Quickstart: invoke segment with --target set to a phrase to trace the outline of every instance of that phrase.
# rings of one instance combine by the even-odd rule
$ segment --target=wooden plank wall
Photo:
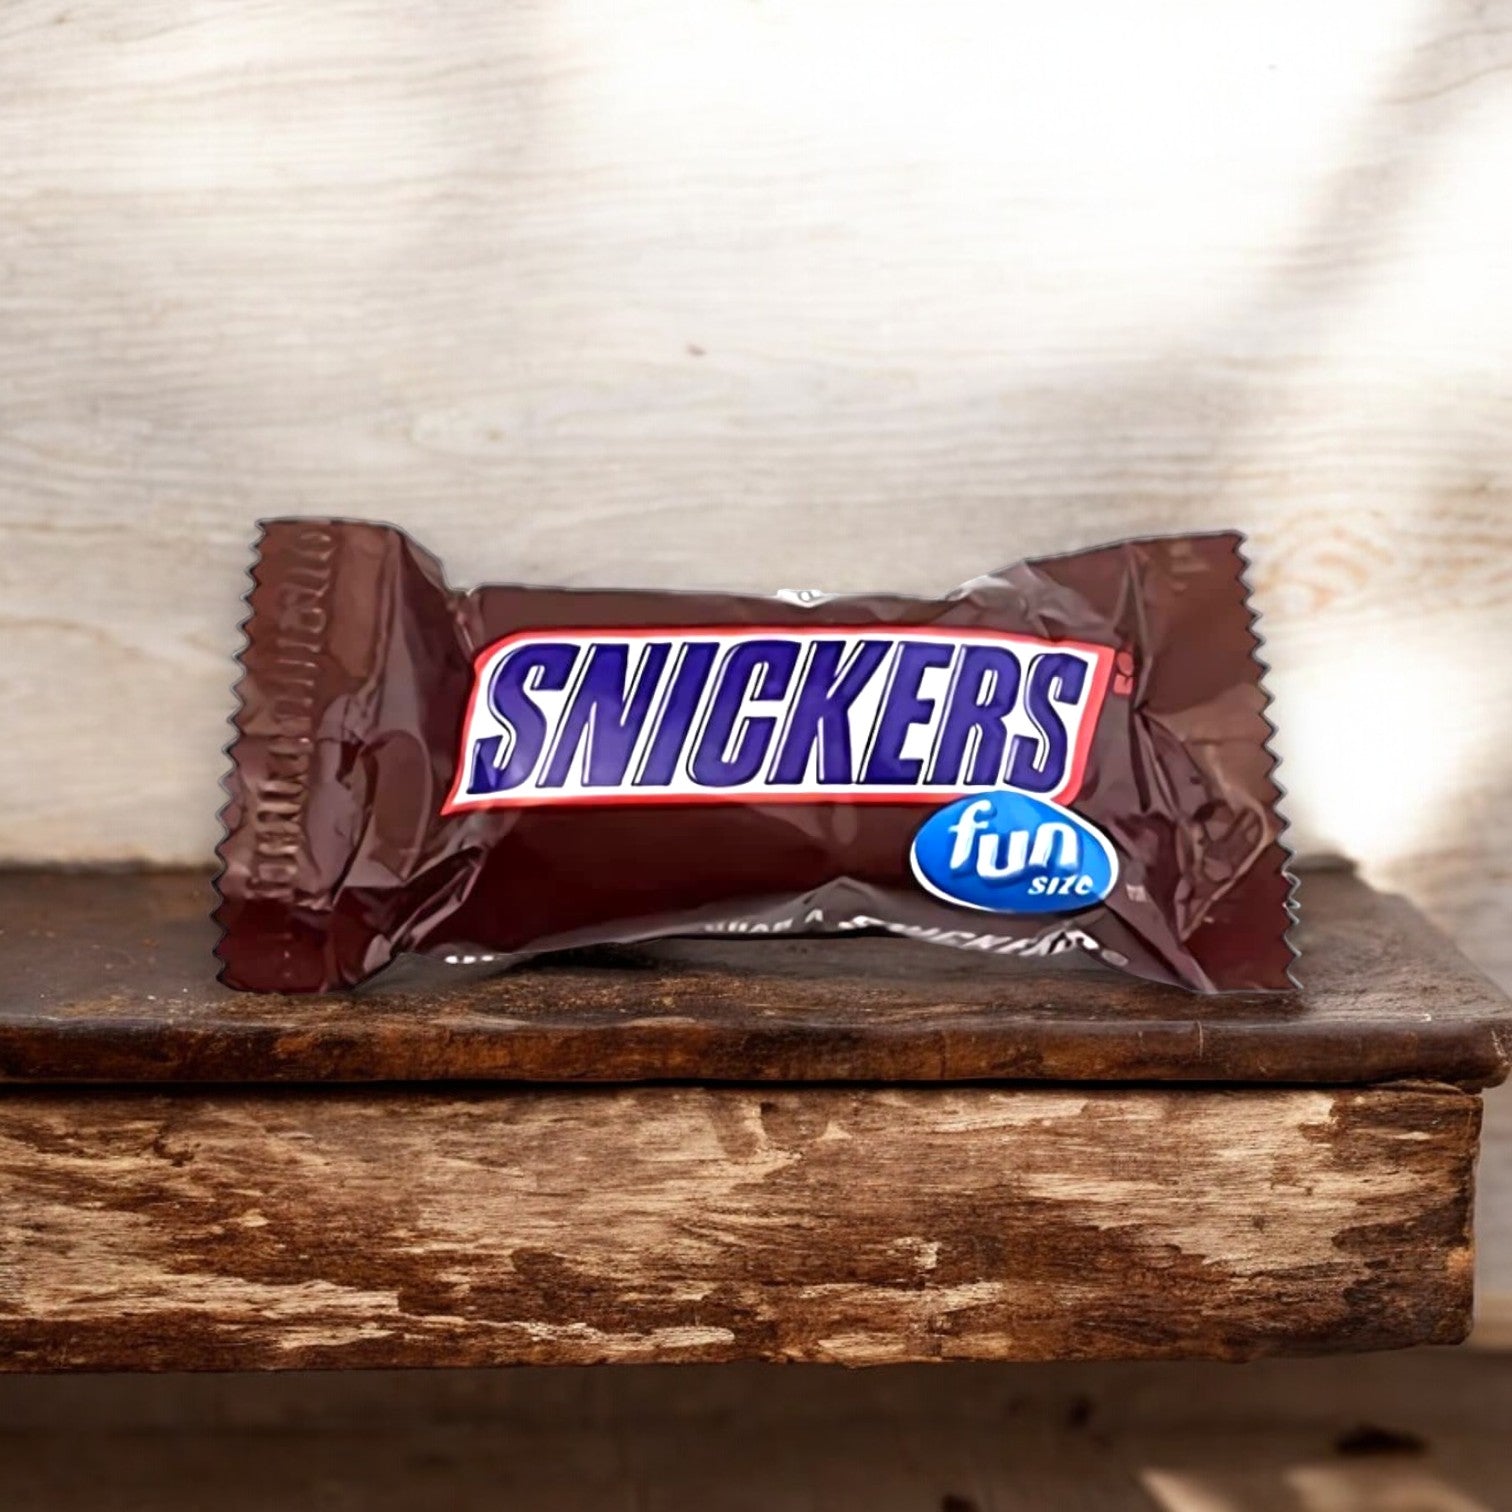
[[[288,511],[370,514],[413,527],[458,577],[936,589],[1018,556],[1136,532],[1238,523],[1252,531],[1300,842],[1359,855],[1375,879],[1413,893],[1482,961],[1512,981],[1512,761],[1512,195],[1512,2],[1465,0],[1004,5],[997,0],[554,0],[215,4],[210,0],[10,0],[0,23],[0,859],[187,860],[210,851],[243,564],[254,517]]]

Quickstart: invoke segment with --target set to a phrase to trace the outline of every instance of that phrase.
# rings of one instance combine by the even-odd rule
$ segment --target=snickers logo
[[[962,793],[1007,788],[1065,803],[1077,792],[1116,653],[1108,647],[974,630],[880,627],[795,629],[740,628],[526,632],[499,641],[478,656],[455,780],[443,812],[517,805],[730,802],[940,801]]]

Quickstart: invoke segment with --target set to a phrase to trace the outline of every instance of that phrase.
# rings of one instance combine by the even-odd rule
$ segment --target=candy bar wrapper
[[[1131,541],[1013,565],[936,598],[575,589],[503,585],[453,591],[436,560],[397,528],[356,520],[290,519],[265,522],[254,567],[219,878],[222,981],[250,991],[315,992],[361,984],[402,952],[515,958],[549,950],[678,934],[880,931],[991,954],[1038,957],[1076,948],[1137,976],[1207,992],[1290,987],[1290,881],[1239,535],[1223,533]]]

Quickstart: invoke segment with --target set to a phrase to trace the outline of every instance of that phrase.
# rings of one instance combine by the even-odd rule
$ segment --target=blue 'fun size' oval
[[[1002,913],[1060,913],[1078,911],[1100,902],[1112,891],[1118,872],[1117,856],[1108,840],[1091,824],[1060,805],[1017,791],[1000,790],[966,796],[935,811],[916,832],[911,850],[912,870],[922,887],[945,901],[971,908]]]

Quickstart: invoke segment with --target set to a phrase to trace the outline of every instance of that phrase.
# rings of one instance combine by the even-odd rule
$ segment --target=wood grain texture
[[[665,1088],[652,1090],[192,1096],[18,1093],[0,1100],[0,1230],[7,1246],[0,1306],[0,1364],[7,1368],[224,1368],[783,1359],[875,1364],[910,1360],[1218,1356],[1379,1348],[1462,1337],[1470,1307],[1469,1176],[1480,1118],[1477,1098],[1447,1089],[1237,1092]]]
[[[1512,0],[1247,4],[1042,7],[720,0],[526,0],[431,7],[364,0],[215,7],[189,0],[14,0],[0,24],[0,639],[0,856],[197,861],[210,851],[239,596],[255,516],[298,511],[376,515],[413,528],[460,578],[936,590],[1017,556],[1142,531],[1236,523],[1252,530],[1299,842],[1347,851],[1423,903],[1481,960],[1512,982],[1507,856],[1512,848],[1512,399],[1504,83],[1512,58]],[[1426,741],[1403,782],[1403,685]]]
[[[509,969],[413,959],[356,993],[297,998],[233,993],[214,982],[209,884],[203,873],[113,874],[0,873],[0,1081],[107,1082],[423,1081],[469,1079],[544,1081],[1148,1081],[1351,1084],[1415,1078],[1478,1087],[1504,1078],[1512,1048],[1512,1005],[1403,900],[1379,895],[1345,871],[1302,878],[1301,994],[1201,997],[1084,964],[1031,962],[894,939],[665,941],[642,947],[578,952]]]

